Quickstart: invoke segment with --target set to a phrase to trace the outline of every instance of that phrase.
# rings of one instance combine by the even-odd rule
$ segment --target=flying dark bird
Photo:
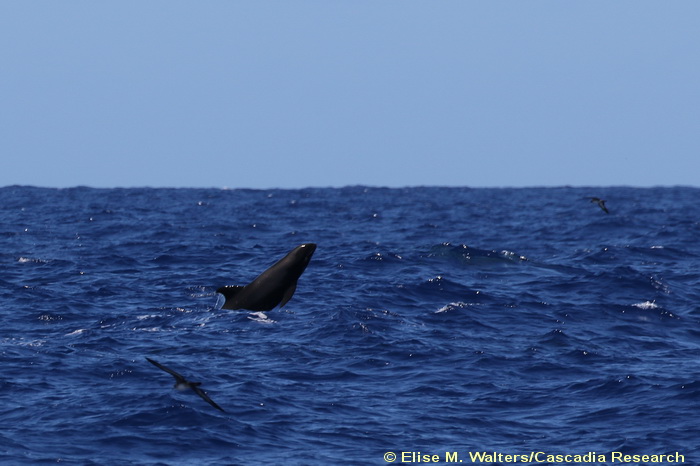
[[[262,312],[271,310],[278,306],[284,306],[292,297],[296,289],[298,279],[305,270],[316,248],[316,244],[308,243],[296,247],[283,258],[269,268],[246,286],[225,286],[217,289],[217,293],[221,294],[226,298],[222,308],[234,310],[239,309]]]
[[[602,199],[595,197],[591,197],[590,200],[591,203],[597,203],[598,205],[605,213],[609,214],[609,210],[606,208],[605,203],[606,201]]]
[[[223,412],[226,412],[217,404],[199,387],[202,383],[198,382],[191,382],[187,380],[180,374],[147,357],[145,358],[154,365],[164,371],[172,375],[176,381],[174,388],[180,391],[190,389],[215,408]]]

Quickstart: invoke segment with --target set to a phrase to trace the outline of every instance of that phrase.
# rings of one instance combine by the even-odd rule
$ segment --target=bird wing
[[[211,399],[207,394],[207,393],[195,385],[191,385],[192,390],[203,399],[206,401],[215,408],[223,412],[225,412],[223,408],[222,408]]]
[[[175,377],[178,382],[182,381],[186,381],[186,379],[180,374],[173,370],[169,368],[164,366],[156,361],[146,357],[147,360],[154,365],[164,371],[170,374]]]

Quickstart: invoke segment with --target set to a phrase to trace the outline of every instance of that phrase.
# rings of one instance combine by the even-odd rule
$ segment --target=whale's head
[[[273,266],[264,273],[261,277],[265,276],[272,278],[276,281],[281,277],[285,277],[284,280],[288,280],[290,284],[295,284],[297,280],[305,270],[309,263],[317,247],[315,243],[307,243],[298,246],[291,251]]]
[[[317,247],[317,245],[313,243],[307,243],[299,246],[292,251],[291,254],[295,261],[298,261],[304,264],[304,268],[308,264]]]

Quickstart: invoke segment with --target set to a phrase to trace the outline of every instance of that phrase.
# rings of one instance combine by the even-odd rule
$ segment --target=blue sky
[[[290,188],[363,184],[377,186],[517,186],[700,185],[700,1],[546,1],[411,1],[383,0],[177,1],[0,0],[0,186],[19,184],[42,186]]]

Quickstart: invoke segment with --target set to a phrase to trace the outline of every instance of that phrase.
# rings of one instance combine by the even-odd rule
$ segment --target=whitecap
[[[159,317],[158,315],[154,314],[149,314],[145,315],[137,316],[137,320],[144,320],[152,318],[156,318]]]
[[[272,323],[276,323],[276,321],[267,317],[267,315],[263,312],[252,312],[247,318],[256,322],[271,324]]]
[[[645,301],[645,302],[633,304],[632,306],[645,310],[656,309],[658,308],[658,306],[655,302],[651,301]]]
[[[17,338],[6,339],[2,340],[3,343],[7,342],[11,342],[19,346],[26,347],[39,347],[43,346],[46,342],[46,340],[39,339],[31,340],[26,340],[23,338],[15,339]]]
[[[47,261],[40,259],[36,259],[24,257],[20,257],[17,261],[19,263],[46,263]]]
[[[455,309],[464,309],[464,308],[477,305],[477,303],[452,302],[448,304],[435,311],[435,313],[443,313],[451,311]]]

